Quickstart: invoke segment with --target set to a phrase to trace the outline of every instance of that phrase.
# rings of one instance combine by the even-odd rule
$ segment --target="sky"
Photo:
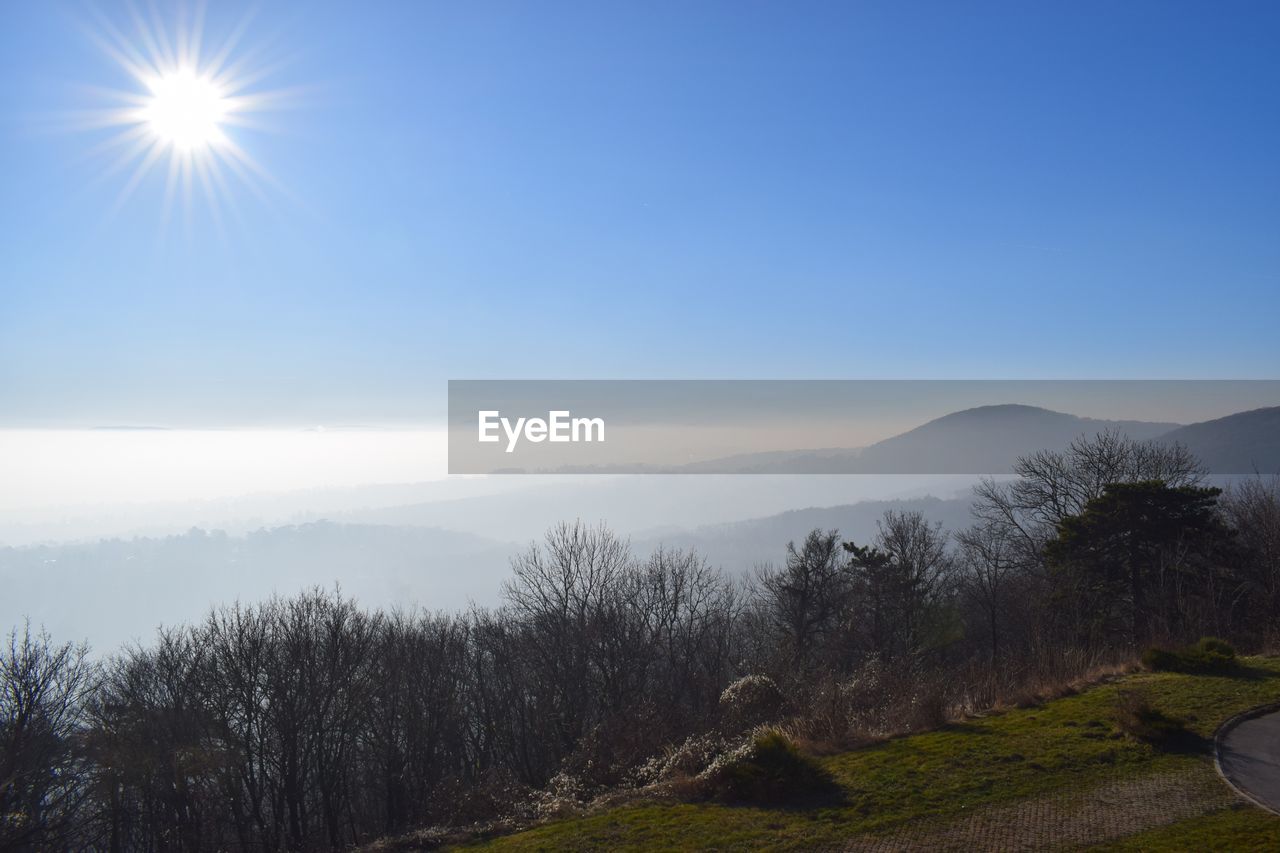
[[[92,37],[106,19],[132,39],[129,6],[10,2],[0,16],[0,427],[418,425],[442,421],[448,378],[1272,378],[1280,374],[1275,328],[1280,304],[1280,4],[1258,3],[524,3],[261,3],[233,52],[260,75],[247,89],[287,93],[255,125],[226,132],[269,176],[250,186],[233,178],[218,218],[198,191],[189,210],[164,204],[165,169],[152,170],[122,202],[131,169],[108,174],[104,130],[79,128],[69,117],[102,106],[100,90],[138,87]],[[254,7],[221,1],[208,8],[205,40],[217,45]],[[157,3],[161,22],[175,27],[179,6]]]

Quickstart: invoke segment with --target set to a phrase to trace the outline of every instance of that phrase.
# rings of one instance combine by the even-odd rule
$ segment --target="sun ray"
[[[220,239],[225,239],[220,200],[218,195],[215,191],[209,172],[214,166],[208,159],[199,159],[194,161],[195,170],[205,196],[208,200],[210,213],[215,229]]]
[[[169,32],[155,0],[148,0],[148,4],[152,26],[151,31],[158,46],[157,55],[163,60],[164,64],[170,67],[180,67],[181,61],[179,56],[175,50]],[[180,4],[176,7],[179,14],[185,6]],[[180,23],[174,29],[181,30]]]
[[[227,64],[217,73],[208,72],[211,79],[228,91],[235,92],[248,87],[278,72],[287,62],[281,60],[269,65],[261,60],[266,49],[259,45],[247,51]]]
[[[101,140],[96,144],[86,149],[76,157],[75,162],[82,163],[88,163],[110,155],[120,149],[126,148],[125,153],[135,158],[141,152],[136,148],[141,144],[145,144],[149,137],[149,132],[145,127],[135,125],[122,128]],[[97,179],[108,177],[107,175],[98,175]]]
[[[194,201],[193,170],[193,152],[186,150],[177,152],[182,159],[181,176],[182,180],[183,222],[185,237],[189,242],[193,235],[192,226]]]
[[[91,41],[138,82],[142,82],[157,71],[143,52],[137,50],[119,30],[106,18],[98,16],[98,26],[106,35],[86,27],[82,27]]]
[[[124,130],[103,141],[85,154],[86,158],[101,154],[105,155],[117,149],[124,148],[113,160],[104,167],[95,179],[96,182],[102,182],[118,174],[146,153],[154,141],[147,129],[136,127]]]
[[[236,176],[247,189],[264,205],[270,206],[271,202],[252,169],[248,167],[236,156],[232,153],[232,149],[228,147],[217,150],[217,154],[221,163],[225,164]]]
[[[228,61],[230,61],[257,13],[257,8],[253,7],[246,12],[232,31],[224,40],[221,46],[206,63],[205,70],[213,79],[220,79],[224,72]]]
[[[153,139],[125,185],[119,194],[116,202],[111,211],[112,217],[122,209],[137,187],[150,171],[155,162],[163,155],[165,149],[160,139]]]
[[[153,0],[128,0],[118,21],[95,9],[89,26],[80,25],[93,43],[137,85],[133,90],[98,86],[81,89],[104,106],[63,116],[81,130],[119,129],[86,152],[85,159],[109,158],[97,179],[102,179],[130,170],[110,213],[115,214],[153,173],[159,172],[163,181],[161,204],[162,223],[181,216],[190,228],[198,198],[216,229],[222,231],[228,210],[239,219],[232,182],[266,203],[267,191],[289,195],[278,181],[249,154],[237,135],[271,129],[263,116],[284,108],[298,96],[299,88],[259,89],[254,88],[280,71],[281,63],[266,63],[260,46],[247,45],[246,38],[257,8],[233,20],[229,33],[217,34],[209,26],[207,1],[161,7]]]
[[[176,188],[179,184],[181,163],[179,153],[176,149],[171,149],[169,153],[168,166],[162,205],[162,214],[161,218],[162,226],[166,226],[171,219]]]
[[[222,156],[223,162],[237,163],[245,170],[244,174],[250,174],[265,184],[278,194],[295,202],[297,201],[292,192],[267,170],[263,167],[241,147],[233,142],[229,142],[217,148],[217,153]]]
[[[148,23],[131,0],[126,3],[138,40],[141,44],[141,50],[147,58],[149,63],[158,70],[164,66],[173,64],[172,58],[167,56]],[[129,38],[122,34],[126,44]]]
[[[221,167],[220,161],[210,161],[209,168],[216,188],[232,218],[239,224],[243,225],[243,217]]]
[[[84,85],[78,88],[85,94],[106,100],[113,100],[136,106],[144,106],[148,100],[148,95],[142,92],[99,86]]]

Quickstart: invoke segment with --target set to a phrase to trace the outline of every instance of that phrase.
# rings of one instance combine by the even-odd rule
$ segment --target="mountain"
[[[1006,404],[983,406],[951,413],[904,433],[863,448],[775,452],[739,455],[682,466],[679,473],[793,474],[1009,474],[1017,458],[1041,449],[1063,450],[1073,439],[1116,428],[1139,440],[1154,439],[1180,426],[1174,423],[1092,419],[1027,405]]]
[[[1272,473],[1280,471],[1280,407],[1262,408],[1188,426],[1166,422],[1094,419],[1023,404],[1004,404],[975,407],[942,416],[908,431],[863,448],[839,448],[773,451],[741,454],[680,465],[600,466],[556,469],[558,473],[603,474],[643,473],[656,474],[768,474],[951,475],[1008,474],[1019,457],[1043,450],[1062,450],[1075,440],[1113,429],[1138,440],[1180,441],[1202,459],[1211,473],[1224,474]]]
[[[1265,474],[1280,474],[1280,406],[1242,412],[1212,420],[1180,427],[1159,436],[1161,441],[1181,443],[1199,458],[1210,472],[1217,474],[1252,474],[1255,470]]]
[[[683,466],[681,473],[912,474],[1009,474],[1017,457],[1043,450],[1062,450],[1077,438],[1118,429],[1134,439],[1181,443],[1189,448],[1213,474],[1280,473],[1280,406],[1257,409],[1191,425],[1147,421],[1091,419],[1027,405],[1008,404],[977,407],[949,414],[862,449],[835,449],[747,454]]]
[[[938,418],[912,430],[869,446],[857,458],[858,473],[882,473],[995,474],[1010,473],[1017,458],[1040,450],[1060,450],[1082,435],[1091,436],[1114,428],[1138,440],[1155,438],[1180,426],[1172,423],[1091,419],[1027,405],[1007,404],[984,406],[960,411]]]

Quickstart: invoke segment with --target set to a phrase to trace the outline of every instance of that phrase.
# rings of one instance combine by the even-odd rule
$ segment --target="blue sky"
[[[130,88],[130,80],[82,31],[92,6],[7,3],[0,33],[0,426],[142,423],[189,426],[418,423],[441,414],[447,378],[877,378],[1276,377],[1280,372],[1280,53],[1280,6],[1273,3],[367,3],[262,5],[242,44],[262,46],[263,88],[303,87],[288,109],[263,115],[271,129],[228,131],[282,187],[234,192],[239,218],[218,231],[198,196],[191,215],[163,222],[163,174],[154,174],[113,214],[128,172],[103,178],[103,161],[87,156],[104,134],[50,129],[50,117],[96,105],[86,86]],[[248,8],[220,2],[209,10],[208,34],[228,32]],[[100,5],[107,18],[128,22],[126,6]]]

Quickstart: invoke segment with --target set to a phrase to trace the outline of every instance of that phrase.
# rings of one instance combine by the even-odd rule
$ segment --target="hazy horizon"
[[[380,427],[314,425],[275,429],[226,427],[215,429],[103,426],[92,428],[0,428],[0,480],[7,485],[0,497],[0,512],[92,509],[152,503],[204,501],[306,491],[442,481],[448,479],[448,431],[442,427],[416,429],[388,424]],[[914,401],[896,413],[878,406],[859,419],[832,420],[829,427],[809,428],[798,438],[776,425],[759,430],[748,424],[708,426],[698,461],[766,451],[795,451],[863,447],[900,434],[953,411],[954,400]],[[1271,398],[1274,382],[1188,383],[1185,388],[1201,389],[1199,394],[1134,394],[1126,383],[1116,383],[1118,391],[1134,398],[1118,405],[1106,382],[1107,395],[1077,396],[1087,413],[1056,408],[1050,410],[1097,419],[1187,423],[1189,414],[1206,420],[1246,410]],[[644,416],[660,421],[662,412]]]

